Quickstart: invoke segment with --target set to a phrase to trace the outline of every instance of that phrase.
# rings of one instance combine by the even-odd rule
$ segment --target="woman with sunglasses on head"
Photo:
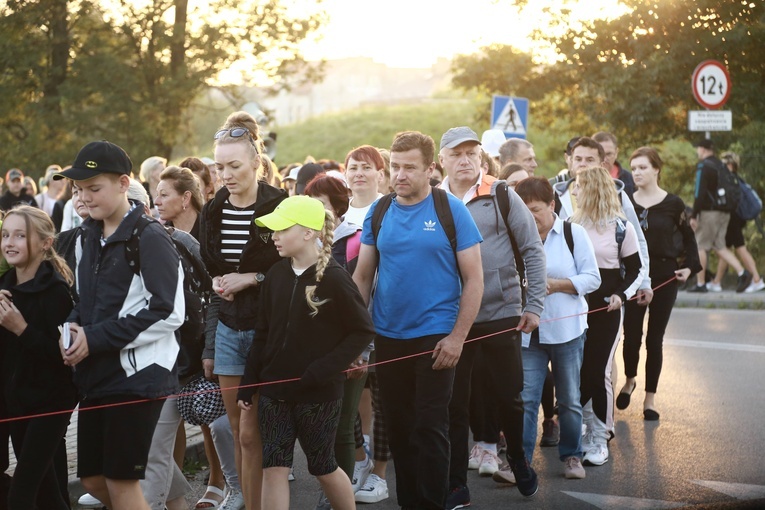
[[[221,299],[215,343],[214,373],[219,377],[224,402],[234,436],[236,464],[247,510],[259,509],[262,479],[262,450],[257,419],[257,404],[246,410],[240,410],[236,402],[236,390],[226,390],[240,385],[250,346],[252,342],[258,314],[260,287],[269,268],[280,259],[272,239],[271,231],[254,223],[254,218],[272,212],[286,196],[285,192],[259,180],[262,167],[263,144],[257,123],[251,115],[245,112],[237,112],[230,115],[214,138],[214,157],[218,171],[224,185],[206,205],[202,211],[200,223],[200,245],[202,256],[208,271],[213,278],[213,289]]]
[[[681,198],[662,189],[659,185],[663,163],[657,151],[650,147],[641,147],[631,154],[630,163],[636,187],[632,200],[647,242],[650,258],[650,276],[655,285],[659,285],[673,278],[677,279],[655,290],[653,299],[648,307],[632,301],[628,302],[625,307],[623,356],[626,380],[616,400],[617,409],[625,409],[629,406],[631,396],[637,385],[636,379],[645,313],[649,312],[646,340],[646,367],[645,396],[643,408],[644,420],[659,420],[654,401],[662,365],[662,347],[664,334],[677,296],[678,282],[683,282],[693,273],[701,270],[695,238],[685,213],[685,205]]]

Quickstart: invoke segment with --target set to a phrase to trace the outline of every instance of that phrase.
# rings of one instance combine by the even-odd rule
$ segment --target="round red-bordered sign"
[[[722,107],[729,99],[731,87],[731,80],[727,69],[721,62],[714,60],[707,60],[700,63],[694,71],[692,78],[692,89],[694,97],[699,104],[704,107],[710,109],[716,109]]]

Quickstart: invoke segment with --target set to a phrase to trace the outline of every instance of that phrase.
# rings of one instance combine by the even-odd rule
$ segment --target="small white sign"
[[[729,110],[716,110],[714,111],[706,110],[700,111],[688,111],[688,127],[689,131],[703,132],[710,131],[732,131],[732,112]]]

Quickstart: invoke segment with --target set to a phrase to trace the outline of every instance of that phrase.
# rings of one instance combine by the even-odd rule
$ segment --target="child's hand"
[[[61,346],[65,365],[74,367],[89,355],[89,349],[84,328],[75,323],[70,323],[71,343],[69,349],[65,350],[63,349],[63,345]]]
[[[243,400],[238,400],[237,403],[238,407],[242,410],[247,411],[251,410],[252,406],[252,404]]]
[[[24,331],[28,325],[24,318],[20,312],[10,299],[10,293],[0,295],[0,325],[17,336],[20,336]]]

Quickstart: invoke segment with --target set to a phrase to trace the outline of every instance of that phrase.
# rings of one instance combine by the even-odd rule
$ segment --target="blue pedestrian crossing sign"
[[[527,129],[529,101],[525,98],[517,98],[506,96],[494,95],[492,99],[491,128],[502,130],[506,137],[526,138]]]

